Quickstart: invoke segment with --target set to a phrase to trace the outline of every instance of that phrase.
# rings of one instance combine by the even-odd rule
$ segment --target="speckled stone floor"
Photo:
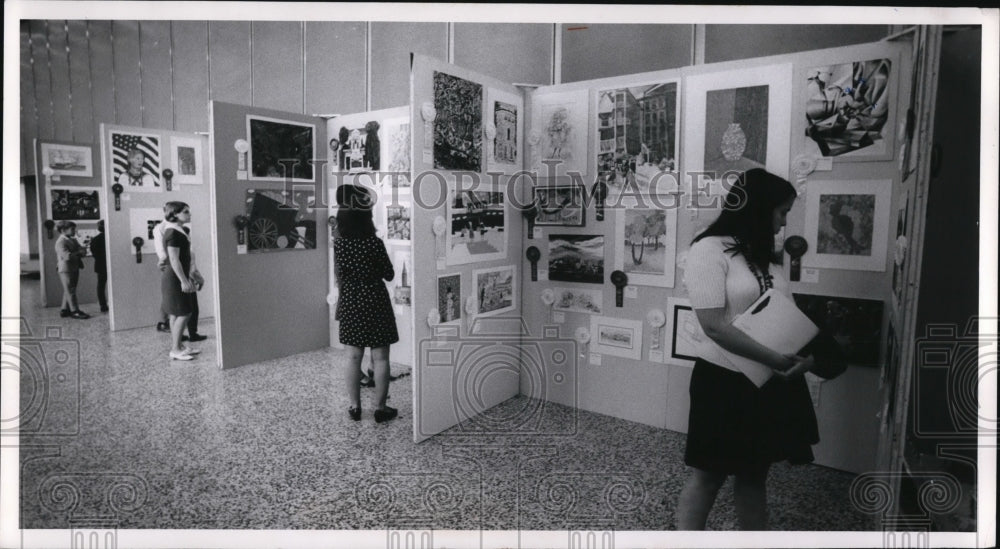
[[[22,528],[67,528],[78,520],[108,519],[124,529],[363,529],[402,528],[532,530],[596,529],[635,530],[673,530],[674,510],[686,473],[683,461],[684,435],[518,396],[491,410],[479,420],[513,434],[476,435],[476,424],[463,425],[417,445],[412,442],[412,376],[392,382],[390,403],[400,409],[400,419],[378,426],[371,416],[373,389],[364,389],[365,414],[361,423],[349,421],[343,385],[343,353],[327,349],[223,371],[214,365],[214,325],[206,322],[202,356],[189,364],[167,360],[167,336],[148,328],[110,334],[105,314],[85,321],[58,318],[58,310],[37,307],[38,281],[22,280],[22,318],[31,335],[22,345],[23,356],[45,356],[45,367],[22,361],[21,520]],[[776,465],[768,481],[772,528],[778,530],[866,530],[869,520],[850,505],[848,491],[853,475],[820,467]],[[726,484],[708,521],[710,530],[735,529],[731,483]],[[541,414],[541,431],[568,434],[535,436],[518,422],[531,412]]]

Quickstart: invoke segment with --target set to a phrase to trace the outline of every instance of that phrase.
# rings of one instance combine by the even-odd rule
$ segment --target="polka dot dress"
[[[391,281],[394,277],[394,271],[382,240],[375,236],[363,238],[338,238],[334,240],[335,269],[340,289],[335,318],[339,323],[339,339],[342,344],[360,347],[382,347],[399,341],[393,309],[384,280]]]

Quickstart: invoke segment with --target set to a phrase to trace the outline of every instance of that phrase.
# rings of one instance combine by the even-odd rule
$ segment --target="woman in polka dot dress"
[[[372,349],[377,399],[377,405],[374,415],[376,422],[380,423],[395,418],[398,410],[387,406],[389,375],[389,346],[399,340],[392,304],[383,280],[390,281],[394,278],[394,271],[383,242],[376,234],[372,217],[373,199],[366,189],[352,185],[342,185],[337,190],[336,198],[339,208],[336,216],[338,234],[334,241],[335,275],[339,291],[335,317],[339,323],[340,342],[350,350],[347,365],[347,385],[351,405],[349,416],[356,421],[361,417],[360,394],[361,364],[366,346]]]

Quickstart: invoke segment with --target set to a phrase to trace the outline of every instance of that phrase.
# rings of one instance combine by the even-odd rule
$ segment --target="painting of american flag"
[[[122,184],[130,191],[147,191],[158,192],[162,190],[160,183],[161,162],[160,145],[160,137],[156,135],[119,132],[111,131],[112,182],[119,182],[120,177],[128,171],[129,165],[128,153],[135,148],[144,154],[143,171],[142,178],[136,181],[142,181],[141,185],[131,185]]]

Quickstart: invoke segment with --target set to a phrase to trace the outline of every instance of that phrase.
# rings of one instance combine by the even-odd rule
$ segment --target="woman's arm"
[[[191,282],[185,274],[183,268],[180,258],[180,248],[173,246],[168,246],[167,249],[168,257],[170,265],[181,284],[182,291],[188,293],[194,290]]]
[[[725,308],[710,308],[704,309],[694,308],[698,319],[706,335],[726,350],[764,364],[777,371],[784,371],[794,367],[799,360],[794,357],[783,355],[757,342],[725,320]]]
[[[380,253],[381,257],[379,259],[382,264],[382,278],[387,281],[392,281],[395,275],[394,268],[388,256],[384,242],[380,241]]]

